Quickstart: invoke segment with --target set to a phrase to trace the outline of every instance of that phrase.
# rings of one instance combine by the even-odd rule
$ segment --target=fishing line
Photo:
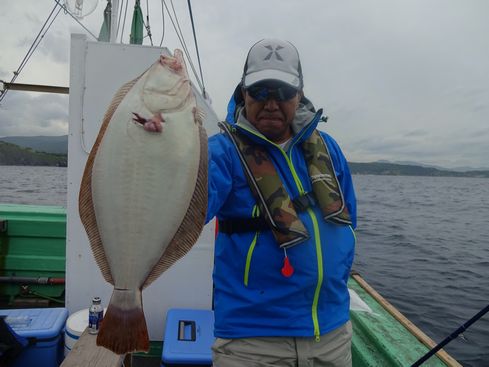
[[[176,11],[174,7],[173,0],[170,0],[170,2],[175,18],[176,23],[178,28],[178,30],[182,36],[182,38],[185,50],[186,50],[187,57],[189,57],[188,47],[187,46],[185,40],[183,36],[183,32],[182,32],[178,19],[178,15],[177,17]]]
[[[20,74],[23,69],[42,40],[52,24],[58,15],[61,9],[58,10],[58,12],[51,20],[51,18],[57,6],[56,3],[55,5],[41,28],[41,29],[31,45],[27,53],[18,68],[14,73],[14,75],[11,80],[10,83],[14,82]],[[4,99],[9,89],[4,89],[0,95],[0,103]],[[50,19],[51,21],[47,27],[46,26]]]
[[[161,48],[164,39],[165,33],[165,24],[164,7],[164,1],[166,0],[161,0],[162,19],[162,36],[159,47],[160,46]]]
[[[121,33],[120,42],[123,43],[123,39],[124,29],[127,17],[127,12],[128,4],[129,0],[126,0],[125,7],[124,15],[124,19],[122,25],[122,29]]]
[[[77,19],[64,5],[59,2],[59,0],[54,0],[57,4],[58,5],[64,9],[66,13],[72,17],[82,28],[86,31],[96,40],[98,40],[98,37],[96,36]]]
[[[55,10],[57,6],[55,3],[54,7],[46,20],[38,34],[34,40],[31,46],[21,63],[16,72],[14,72],[14,79],[13,77],[12,82],[14,81],[20,72],[20,70],[27,61],[30,56],[29,56],[33,50],[37,47],[36,44],[48,22]]]
[[[182,37],[183,44],[184,50],[191,66],[195,77],[203,94],[205,93],[205,89],[203,83],[203,79],[199,79],[199,78],[195,69],[195,67],[191,59],[190,53],[187,45],[186,44],[178,19],[175,8],[174,7],[173,0],[169,0],[172,7],[173,12],[175,16],[176,23],[179,31]]]
[[[147,9],[147,13],[146,17],[147,21],[147,26],[145,23],[145,27],[147,31],[148,36],[150,40],[151,46],[153,46],[152,36],[150,28],[149,13],[149,7],[148,0],[146,0]],[[144,25],[144,20],[143,23]]]
[[[196,50],[197,57],[199,66],[200,74],[201,79],[203,87],[202,93],[204,98],[206,97],[205,87],[203,75],[202,70],[201,63],[196,35],[193,16],[192,11],[191,4],[190,0],[188,0],[188,5],[191,21],[192,28]]]
[[[188,61],[193,72],[197,82],[202,91],[203,87],[200,81],[197,73],[193,64],[190,56],[188,51],[185,46],[185,43],[182,39],[184,34],[180,35],[179,33],[167,5],[166,6],[166,2],[163,2],[164,5],[167,11],[167,13],[172,23],[178,38],[179,38],[181,44],[184,52],[187,57]]]
[[[447,337],[441,342],[433,348],[421,358],[411,365],[411,367],[418,367],[446,345],[451,341],[455,339],[459,335],[488,312],[489,312],[489,304],[481,310],[469,320],[462,325],[456,330]]]
[[[190,54],[184,38],[183,33],[179,24],[178,17],[176,13],[176,11],[174,7],[173,0],[170,0],[170,2],[178,29],[178,32],[176,28],[175,31],[181,35],[182,40],[181,42],[184,49],[186,55],[189,60],[190,58]],[[197,75],[194,76],[198,77],[197,76]],[[194,73],[195,74],[195,70]]]
[[[122,17],[122,12],[124,1],[124,0],[121,0],[121,4],[119,13],[117,26],[116,37],[114,38],[117,38],[119,33],[121,17]],[[126,0],[127,1],[129,0]]]
[[[61,10],[62,9],[59,9],[55,16],[54,16],[42,35],[41,36],[38,40],[37,43],[32,51],[21,67],[19,68],[17,76],[21,71],[22,71],[25,66],[32,56],[34,52],[37,48],[53,23],[56,18],[59,14]]]

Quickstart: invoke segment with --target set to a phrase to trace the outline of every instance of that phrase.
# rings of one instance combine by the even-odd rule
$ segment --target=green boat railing
[[[2,222],[0,234],[0,307],[5,308],[40,307],[59,306],[64,304],[64,287],[66,252],[66,211],[63,207],[5,204],[0,204],[0,222]]]

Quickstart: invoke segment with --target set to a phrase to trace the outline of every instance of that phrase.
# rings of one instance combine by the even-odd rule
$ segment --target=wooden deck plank
[[[96,341],[97,335],[95,335],[88,333],[88,329],[85,330],[76,343],[61,365],[61,367],[77,367],[81,366],[90,367],[120,367],[124,359],[124,355],[118,355],[107,349],[96,345]]]
[[[420,341],[430,349],[436,346],[436,343],[408,319],[398,310],[369,285],[358,273],[352,273],[351,277],[369,294],[388,312],[396,319]],[[435,354],[448,366],[453,367],[462,367],[462,365],[442,349]]]

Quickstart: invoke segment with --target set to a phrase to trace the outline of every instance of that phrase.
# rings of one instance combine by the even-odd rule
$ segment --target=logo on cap
[[[274,54],[278,61],[283,61],[283,59],[278,52],[280,50],[284,48],[284,47],[279,45],[275,48],[272,47],[274,46],[267,45],[263,47],[271,51],[268,53],[264,59],[265,60],[270,60]]]

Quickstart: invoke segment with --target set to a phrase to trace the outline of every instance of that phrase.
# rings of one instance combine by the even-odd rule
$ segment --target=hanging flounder
[[[98,136],[88,158],[81,184],[79,200],[79,209],[81,220],[86,230],[95,259],[106,281],[115,287],[97,338],[97,343],[119,354],[149,350],[149,340],[142,305],[142,290],[152,282],[176,261],[187,253],[197,240],[204,224],[207,204],[207,138],[186,69],[181,51],[175,49],[175,57],[163,56],[139,77],[123,86],[114,97],[106,113]]]

